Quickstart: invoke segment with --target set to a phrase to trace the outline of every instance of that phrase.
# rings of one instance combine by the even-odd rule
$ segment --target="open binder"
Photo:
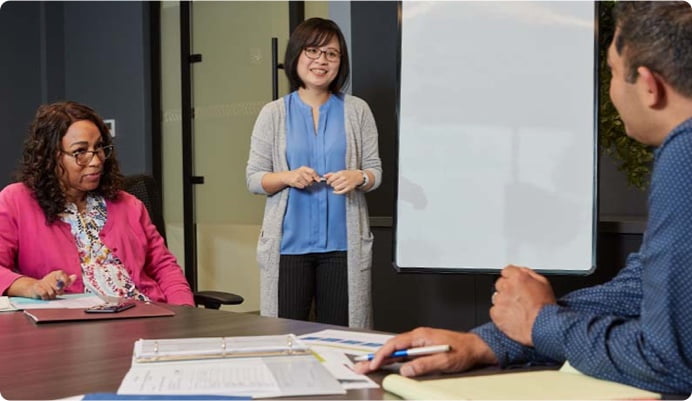
[[[141,339],[135,342],[132,365],[118,389],[118,394],[140,395],[157,394],[170,396],[187,395],[197,396],[210,395],[222,395],[257,398],[338,394],[346,394],[341,385],[311,352],[309,348],[293,334],[261,336],[161,339]]]
[[[134,356],[136,362],[146,362],[209,359],[240,357],[253,357],[295,355],[305,355],[310,353],[310,348],[293,334],[285,335],[257,336],[195,338],[165,339],[140,339],[135,343]]]

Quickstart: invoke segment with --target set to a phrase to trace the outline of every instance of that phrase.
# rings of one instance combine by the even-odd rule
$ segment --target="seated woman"
[[[133,196],[120,190],[122,179],[109,132],[103,121],[90,107],[74,102],[61,102],[39,107],[25,143],[17,183],[9,185],[0,192],[0,293],[4,295],[51,299],[64,292],[75,293],[85,292],[110,296],[194,306],[193,295],[180,267],[152,223],[144,205]]]

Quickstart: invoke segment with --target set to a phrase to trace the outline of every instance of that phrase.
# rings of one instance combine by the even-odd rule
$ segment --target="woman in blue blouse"
[[[364,193],[378,187],[381,181],[381,163],[378,153],[376,124],[368,106],[363,100],[340,92],[349,76],[349,62],[345,40],[338,26],[330,20],[312,17],[299,25],[290,37],[285,56],[285,69],[292,92],[284,97],[266,105],[259,114],[253,130],[246,174],[248,187],[251,192],[268,196],[258,247],[258,260],[261,270],[261,311],[263,315],[306,320],[314,300],[316,321],[358,327],[371,327],[370,269],[372,256],[372,239]]]

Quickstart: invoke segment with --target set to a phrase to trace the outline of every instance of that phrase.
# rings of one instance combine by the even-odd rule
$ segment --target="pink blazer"
[[[30,189],[21,182],[6,186],[0,193],[0,293],[5,294],[10,285],[22,275],[39,279],[51,271],[61,269],[68,274],[77,274],[77,280],[65,292],[79,293],[84,291],[79,257],[74,237],[71,232],[69,224],[61,221],[48,225],[44,214]],[[164,241],[151,221],[143,203],[133,196],[122,191],[116,201],[107,201],[107,221],[100,234],[101,241],[122,261],[138,289],[153,301],[185,305],[194,305],[192,292],[176,259],[165,246]]]

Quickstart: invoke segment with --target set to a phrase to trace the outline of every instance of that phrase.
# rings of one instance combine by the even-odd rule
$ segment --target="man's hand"
[[[451,345],[451,351],[418,357],[400,367],[400,374],[409,377],[438,372],[454,372],[466,370],[476,365],[497,363],[495,356],[489,347],[475,334],[428,328],[418,328],[412,331],[398,335],[386,342],[376,353],[372,361],[359,363],[354,366],[355,371],[362,374],[379,369],[382,365],[398,361],[386,358],[396,350],[435,345]]]
[[[540,310],[544,305],[556,303],[553,291],[547,279],[528,268],[509,265],[503,269],[501,276],[495,284],[496,291],[492,296],[493,305],[490,310],[490,316],[495,325],[508,337],[526,346],[533,346],[532,337],[532,327]]]

